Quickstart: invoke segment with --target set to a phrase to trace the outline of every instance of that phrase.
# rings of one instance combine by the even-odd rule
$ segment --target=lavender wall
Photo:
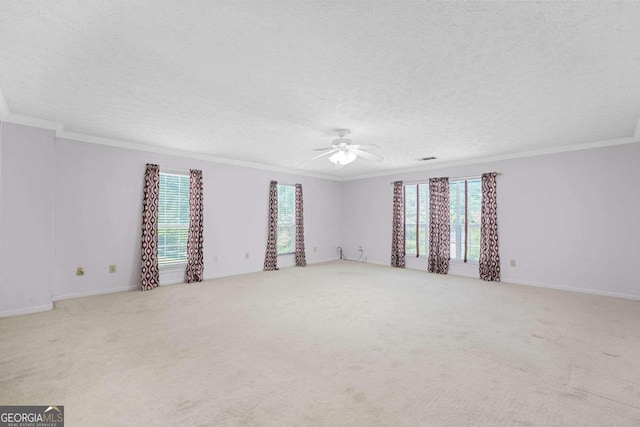
[[[1,128],[0,167],[0,315],[27,313],[51,308],[53,224],[54,133],[52,131],[4,123]]]
[[[305,209],[305,237],[308,263],[337,259],[336,247],[340,245],[341,186],[338,182],[176,157],[59,139],[56,141],[55,224],[53,298],[57,299],[139,288],[140,263],[140,231],[143,176],[146,163],[157,163],[163,168],[188,170],[192,168],[203,169],[204,190],[204,238],[205,278],[260,271],[263,265],[266,243],[269,181],[273,179],[283,183],[299,183],[303,185]],[[184,270],[179,270],[161,274],[161,283],[183,282]],[[295,265],[293,256],[281,256],[278,264],[283,267]],[[84,266],[85,275],[77,278],[75,271],[78,266]],[[108,272],[108,264],[117,264],[117,272],[113,275]]]
[[[390,258],[392,180],[421,180],[436,176],[467,176],[489,171],[503,172],[498,181],[499,219],[503,281],[638,298],[640,294],[638,271],[640,229],[637,225],[637,214],[640,210],[640,169],[636,164],[640,154],[640,144],[627,145],[344,182],[338,182],[59,139],[51,131],[0,122],[0,316],[48,309],[53,305],[51,300],[138,288],[140,219],[144,163],[153,162],[170,169],[202,168],[205,188],[205,278],[261,271],[265,247],[268,184],[272,178],[287,184],[300,183],[304,186],[307,257],[309,263],[337,259],[336,246],[342,246],[347,257],[358,258],[358,245],[364,248],[367,261],[388,265]],[[477,266],[453,263],[451,273],[477,277]],[[183,271],[162,273],[162,283],[181,282]],[[425,259],[407,258],[409,268],[427,269]],[[281,267],[293,265],[293,255],[280,258]],[[74,276],[77,266],[85,267],[85,276]],[[109,274],[108,264],[117,264],[117,273]],[[516,259],[517,267],[509,267],[509,259]]]
[[[139,288],[141,203],[145,163],[159,163],[162,168],[185,170],[192,168],[202,169],[205,189],[205,250],[205,278],[261,271],[266,246],[268,186],[271,179],[284,183],[301,183],[304,189],[307,260],[312,263],[337,259],[336,249],[341,243],[341,182],[240,167],[178,157],[57,139],[52,131],[0,122],[0,316],[51,309],[53,300]],[[162,284],[183,282],[184,270],[163,271],[161,278]],[[294,256],[288,255],[279,258],[280,267],[294,266]],[[76,267],[84,267],[85,276],[75,276]],[[117,264],[117,273],[109,273],[109,264]]]
[[[639,261],[640,257],[640,228],[637,223],[640,206],[640,193],[637,188],[640,178],[640,143],[503,161],[491,163],[344,182],[342,190],[343,206],[343,243],[347,256],[356,257],[358,246],[363,246],[368,261],[388,265],[390,260],[392,187],[389,183],[395,180],[421,180],[439,176],[457,177],[475,175],[491,171],[503,172],[498,179],[498,214],[503,281],[515,283],[559,288],[615,296],[640,297]],[[450,273],[478,277],[477,266],[453,262]],[[426,260],[407,257],[407,267],[426,270]],[[516,260],[516,268],[509,265],[510,259]]]

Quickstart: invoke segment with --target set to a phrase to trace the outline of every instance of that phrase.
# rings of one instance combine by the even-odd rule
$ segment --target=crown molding
[[[204,154],[177,150],[135,142],[103,137],[64,130],[64,124],[60,122],[47,120],[29,116],[11,113],[3,93],[0,87],[0,121],[39,128],[53,130],[58,138],[103,145],[134,150],[189,158],[217,163],[296,175],[336,181],[342,180],[335,176],[264,164],[227,158]]]
[[[57,136],[57,138],[102,145],[133,150],[188,158],[210,162],[249,168],[309,177],[335,181],[341,181],[341,179],[335,176],[322,174],[300,170],[275,166],[271,165],[215,156],[201,153],[182,151],[164,147],[154,146],[137,142],[127,141],[62,130]]]
[[[0,89],[0,120],[5,122],[52,130],[56,133],[57,137],[64,129],[63,123],[55,121],[47,120],[30,116],[12,113],[9,108],[1,88]]]
[[[442,169],[452,167],[473,165],[520,158],[531,157],[626,144],[640,142],[640,116],[637,122],[633,136],[593,142],[560,146],[538,150],[519,152],[481,158],[471,158],[433,164],[429,166],[403,168],[346,177],[318,173],[216,156],[200,153],[183,151],[135,142],[109,138],[74,132],[64,130],[64,124],[60,122],[47,120],[24,115],[12,114],[0,87],[0,121],[53,130],[57,138],[65,139],[134,150],[190,158],[198,160],[269,171],[342,182],[386,176]]]
[[[0,87],[0,120],[5,121],[6,121],[10,114],[10,111],[6,102],[6,100],[2,91]]]
[[[54,131],[56,136],[58,136],[62,133],[64,129],[64,125],[59,122],[36,118],[31,116],[21,115],[10,113],[5,121],[11,123],[44,129],[46,129]]]
[[[608,140],[577,144],[568,145],[553,147],[545,149],[512,153],[501,155],[478,158],[471,158],[439,163],[426,166],[388,170],[383,172],[366,174],[345,178],[341,181],[348,181],[402,174],[443,169],[453,167],[464,166],[488,163],[513,159],[563,153],[567,152],[614,146],[640,142],[640,137],[635,135],[631,137],[625,137]],[[637,126],[636,132],[640,131]]]

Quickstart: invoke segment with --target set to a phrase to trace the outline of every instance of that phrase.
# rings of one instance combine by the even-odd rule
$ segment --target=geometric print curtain
[[[296,266],[305,267],[306,263],[304,239],[303,212],[303,201],[302,188],[301,184],[295,184],[295,223],[296,229],[295,252],[295,258]]]
[[[159,166],[155,164],[147,164],[146,169],[144,183],[144,191],[142,217],[141,252],[141,287],[143,291],[153,289],[159,285],[158,244],[158,212],[159,190]]]
[[[391,261],[391,267],[405,268],[405,195],[403,181],[396,181],[394,184],[393,209],[392,234]]]
[[[497,174],[496,172],[482,174],[482,185],[481,226],[480,250],[479,265],[480,279],[487,281],[500,281],[500,263],[498,237],[497,212],[497,183],[496,178]]]
[[[445,177],[441,178],[433,178],[429,179],[429,199],[430,207],[428,272],[443,274],[448,274],[450,255],[450,212],[449,189],[449,179]]]
[[[185,273],[187,283],[200,282],[203,280],[203,192],[202,170],[190,169],[190,196],[189,200],[190,206],[190,221],[187,245],[187,265]]]
[[[277,181],[270,181],[269,202],[269,217],[268,232],[267,245],[264,264],[264,271],[278,270],[277,263],[277,239],[278,217],[278,200]]]

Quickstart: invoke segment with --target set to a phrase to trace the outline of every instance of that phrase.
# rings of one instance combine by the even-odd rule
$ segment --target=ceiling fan
[[[352,144],[352,141],[344,136],[350,133],[350,129],[338,129],[335,131],[339,138],[333,140],[331,147],[316,148],[312,151],[324,151],[322,153],[309,159],[309,161],[317,159],[322,157],[329,156],[329,160],[338,168],[348,164],[354,161],[359,157],[375,161],[380,161],[384,158],[377,154],[372,153],[366,150],[373,148],[381,148],[377,145],[373,144]]]

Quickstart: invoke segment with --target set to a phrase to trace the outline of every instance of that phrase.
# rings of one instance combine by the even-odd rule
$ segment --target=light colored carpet
[[[640,425],[640,302],[474,280],[344,261],[212,280],[199,284],[166,286],[150,292],[128,292],[57,302],[54,311],[0,319],[0,404],[64,405],[67,426],[217,425],[332,426],[636,426]]]

